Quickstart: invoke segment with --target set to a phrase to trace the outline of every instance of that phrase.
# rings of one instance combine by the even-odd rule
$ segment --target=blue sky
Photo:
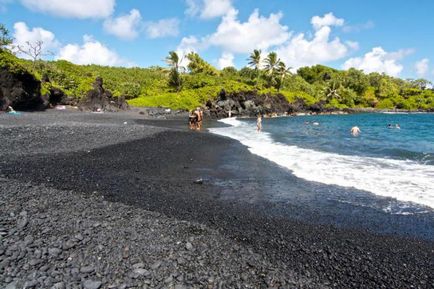
[[[63,59],[82,64],[93,63],[108,65],[141,66],[164,65],[163,61],[169,50],[177,50],[181,55],[194,50],[218,68],[233,65],[239,68],[244,66],[249,52],[257,47],[264,52],[276,51],[287,64],[295,69],[301,66],[323,64],[339,68],[355,67],[367,71],[377,71],[405,78],[423,77],[434,81],[434,18],[430,15],[434,9],[434,1],[420,0],[415,3],[408,1],[336,0],[332,1],[316,0],[305,1],[273,0],[170,0],[153,1],[132,0],[0,0],[0,23],[5,24],[15,38],[16,45],[25,45],[26,41],[42,40],[46,49],[54,53],[47,58]]]

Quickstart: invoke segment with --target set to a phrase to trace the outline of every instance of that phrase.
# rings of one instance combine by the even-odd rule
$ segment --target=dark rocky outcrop
[[[25,71],[15,72],[10,71],[7,67],[0,67],[0,111],[6,110],[8,106],[12,106],[16,110],[40,110],[46,108],[47,104],[42,97],[40,92],[41,88],[41,83],[31,74]]]
[[[232,116],[248,116],[252,117],[257,115],[258,113],[265,114],[283,114],[291,112],[291,106],[283,95],[279,94],[275,95],[267,94],[258,94],[254,91],[246,92],[239,92],[227,94],[223,89],[216,100],[206,102],[206,113],[212,117],[219,118],[228,117],[230,110]]]
[[[126,102],[124,97],[114,98],[112,94],[109,90],[104,89],[103,84],[103,80],[101,77],[97,77],[93,85],[93,89],[89,91],[83,101],[79,103],[79,109],[87,111],[105,111],[114,112],[122,110],[126,110],[130,108]]]

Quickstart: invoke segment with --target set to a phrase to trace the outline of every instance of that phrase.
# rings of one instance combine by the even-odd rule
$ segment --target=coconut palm
[[[291,67],[287,67],[285,63],[283,61],[279,61],[278,65],[277,66],[276,73],[279,78],[278,84],[277,87],[278,91],[279,91],[283,83],[284,78],[287,76],[292,74],[290,70],[293,68]]]
[[[176,51],[170,51],[168,56],[165,58],[165,62],[169,65],[171,69],[175,69],[176,71],[180,72],[181,67],[182,58],[180,58]]]
[[[169,65],[170,68],[168,84],[176,89],[176,91],[180,91],[182,87],[182,79],[181,74],[180,72],[183,68],[181,64],[182,60],[175,51],[170,51],[168,56],[165,58],[165,62]]]
[[[261,50],[255,49],[250,55],[248,59],[248,65],[252,67],[257,71],[259,71],[261,66],[262,59],[261,58]]]
[[[277,55],[278,54],[274,52],[270,52],[267,56],[264,61],[265,63],[265,70],[269,75],[273,75],[278,68],[279,63],[281,62]]]

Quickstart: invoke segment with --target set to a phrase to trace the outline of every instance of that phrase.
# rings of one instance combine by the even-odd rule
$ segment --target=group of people
[[[189,119],[189,128],[192,130],[201,130],[202,126],[203,118],[203,112],[200,107],[197,107],[196,109],[190,112]]]

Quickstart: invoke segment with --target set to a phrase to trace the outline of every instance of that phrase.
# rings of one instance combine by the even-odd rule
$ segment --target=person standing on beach
[[[197,124],[196,128],[197,130],[201,130],[202,126],[203,117],[203,113],[201,109],[199,108],[201,107],[197,107],[194,113],[196,115],[197,119]]]
[[[357,136],[361,133],[361,131],[357,126],[353,126],[355,127],[352,127],[350,131],[352,135],[356,137]]]
[[[258,114],[257,121],[257,132],[261,132],[262,128],[262,118],[261,114]]]
[[[195,130],[197,127],[198,120],[198,116],[196,115],[195,111],[192,110],[189,115],[189,127],[191,130]]]

